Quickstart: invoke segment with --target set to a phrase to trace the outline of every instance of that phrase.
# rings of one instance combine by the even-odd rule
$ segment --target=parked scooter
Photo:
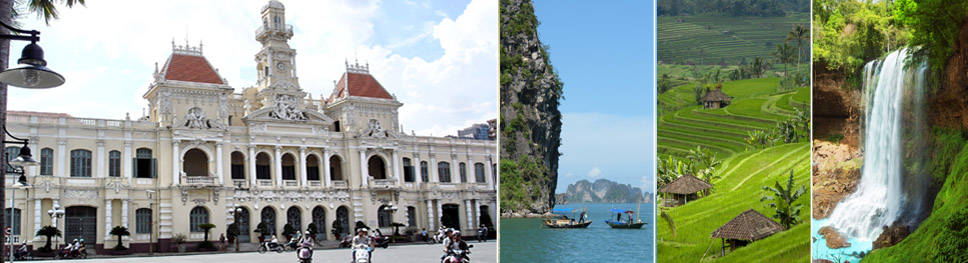
[[[298,249],[299,248],[298,239],[300,239],[296,237],[292,237],[284,246],[284,250],[287,251],[294,251]]]
[[[384,249],[388,248],[388,246],[390,242],[390,237],[380,235],[382,236],[376,237],[374,238],[375,242],[375,247],[383,247]]]
[[[445,258],[443,262],[446,263],[469,263],[470,260],[468,255],[471,253],[468,249],[473,248],[473,245],[469,245],[467,250],[455,249],[450,250]]]
[[[351,247],[352,239],[352,235],[345,235],[342,239],[340,243],[339,248],[346,248]]]
[[[279,244],[274,242],[266,241],[261,244],[258,250],[259,253],[262,254],[268,251],[276,251],[277,253],[281,253],[285,252],[283,246]]]
[[[354,252],[354,259],[353,263],[371,263],[369,257],[369,252],[373,249],[367,245],[358,245],[353,248]]]

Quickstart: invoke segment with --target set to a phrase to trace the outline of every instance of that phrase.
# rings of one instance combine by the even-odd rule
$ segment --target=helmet
[[[75,238],[75,240],[74,238],[72,242],[76,242],[79,240]]]
[[[462,233],[458,230],[454,230],[452,234],[456,236],[460,236],[461,234]]]
[[[366,228],[361,228],[357,230],[358,234],[360,232],[366,232],[369,230]]]
[[[305,231],[305,235],[310,235],[310,231]]]
[[[80,242],[84,242],[84,239],[82,238],[81,237]]]

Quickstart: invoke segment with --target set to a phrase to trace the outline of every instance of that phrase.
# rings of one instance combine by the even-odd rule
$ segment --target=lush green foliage
[[[120,226],[116,226],[108,233],[111,235],[117,236],[117,244],[115,247],[116,250],[126,250],[126,249],[122,244],[122,236],[128,236],[131,234],[130,233],[126,227],[122,226],[118,225]]]
[[[803,12],[807,12],[808,0],[784,0],[780,1],[768,0],[670,0],[663,0],[658,2],[657,11],[657,16],[671,16],[708,13],[715,13],[728,15],[737,17],[760,16],[766,17],[781,16],[790,11]]]
[[[944,70],[948,59],[953,53],[962,23],[968,14],[968,2],[960,0],[896,0],[893,14],[898,24],[907,28],[911,31],[910,36],[910,45],[923,47],[914,52],[922,58],[926,57],[934,75],[938,76]]]
[[[961,131],[947,128],[937,127],[933,128],[934,147],[932,159],[935,163],[932,174],[935,182],[940,183],[945,181],[945,177],[949,174],[951,165],[961,150],[962,146],[965,145],[966,139]]]
[[[38,230],[35,234],[35,236],[45,236],[47,239],[44,247],[42,248],[46,251],[51,251],[51,238],[55,236],[60,237],[62,236],[62,232],[57,228],[51,225],[47,225]]]
[[[813,5],[813,48],[814,60],[821,63],[831,70],[843,72],[850,87],[859,87],[860,71],[864,64],[890,51],[898,49],[907,43],[910,37],[905,28],[900,26],[894,15],[895,6],[893,1],[880,1],[816,0]]]
[[[794,178],[794,172],[791,168],[789,177],[786,181],[785,189],[778,180],[774,186],[763,186],[762,189],[768,193],[760,199],[760,202],[767,201],[773,202],[766,205],[777,210],[772,218],[778,219],[783,226],[788,229],[793,225],[801,223],[800,214],[803,204],[794,204],[802,195],[806,193],[806,189],[804,185],[800,185],[795,191]]]
[[[535,200],[541,197],[541,192],[537,190],[543,185],[547,185],[550,181],[550,171],[539,161],[530,156],[520,158],[517,162],[507,159],[500,160],[500,189],[501,209],[507,211],[516,211],[525,208]]]

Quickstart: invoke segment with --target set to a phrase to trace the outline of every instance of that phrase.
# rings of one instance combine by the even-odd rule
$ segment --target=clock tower
[[[258,79],[255,85],[258,91],[256,96],[257,106],[271,106],[275,104],[280,95],[299,100],[307,95],[300,87],[296,73],[295,62],[296,51],[288,45],[288,41],[293,35],[293,30],[291,25],[286,24],[285,15],[285,6],[277,0],[271,0],[261,9],[262,19],[262,24],[255,32],[255,39],[262,44],[262,48],[255,56],[258,75]]]

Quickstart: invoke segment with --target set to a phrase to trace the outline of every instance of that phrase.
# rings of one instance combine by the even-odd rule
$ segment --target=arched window
[[[280,29],[281,27],[280,22],[280,18],[277,16],[273,16],[274,20],[274,26],[276,29]]]
[[[121,177],[121,152],[115,150],[109,151],[109,171],[108,176],[113,177]]]
[[[21,235],[21,228],[23,228],[23,221],[21,221],[21,209],[13,209],[13,222],[17,222],[17,227],[13,228],[13,235]],[[11,216],[11,208],[4,209],[5,214],[4,219],[5,223],[5,227],[11,227],[10,214]]]
[[[428,163],[425,161],[421,161],[420,166],[421,178],[422,182],[429,182],[429,177],[428,172],[429,174]]]
[[[417,225],[416,217],[417,211],[416,213],[416,208],[412,206],[408,206],[407,208],[408,226],[411,227],[416,227]]]
[[[382,228],[391,227],[392,221],[392,216],[391,211],[388,210],[389,206],[385,205],[383,205],[378,208],[378,224],[380,228]]]
[[[40,169],[40,175],[49,175],[47,176],[53,175],[53,149],[49,148],[41,148]]]
[[[368,174],[375,179],[387,179],[386,171],[386,167],[385,163],[381,157],[377,156],[373,156],[369,158],[367,164],[368,170]]]
[[[256,170],[257,176],[256,174],[257,179],[271,179],[270,170],[270,159],[267,153],[258,153],[256,159]]]
[[[343,180],[342,171],[342,161],[340,157],[335,155],[334,155],[332,156],[331,156],[329,161],[329,165],[331,180],[338,181]]]
[[[482,163],[475,163],[475,174],[476,182],[479,183],[485,183],[486,181],[485,175],[486,177],[485,170],[485,165]]]
[[[151,225],[152,213],[151,209],[147,208],[140,208],[136,210],[136,225],[135,234],[147,234],[151,233]]]
[[[71,170],[70,177],[91,177],[91,151],[86,150],[82,149],[71,150]]]
[[[296,180],[295,169],[295,160],[292,154],[287,153],[282,155],[282,180]]]
[[[183,157],[184,161],[184,171],[187,176],[209,176],[208,157],[206,153],[200,149],[196,148],[188,150]]]
[[[468,182],[467,177],[467,168],[466,163],[462,162],[460,163],[459,164],[460,182],[465,183],[467,183]]]
[[[315,155],[309,154],[306,159],[306,177],[308,181],[320,181],[319,166],[319,160]]]
[[[205,207],[197,206],[191,210],[190,215],[190,232],[205,232],[199,225],[209,223],[209,216],[208,211]]]
[[[413,182],[415,181],[415,177],[414,168],[413,166],[410,158],[403,158],[403,162],[404,180],[406,182]]]
[[[134,160],[133,165],[134,174],[136,178],[156,178],[156,159],[152,155],[152,150],[147,148],[138,148],[136,151],[136,156]]]
[[[235,151],[231,155],[231,175],[232,179],[245,179],[245,160],[244,156],[241,152]]]
[[[451,176],[450,172],[451,170],[448,162],[439,162],[438,164],[438,168],[439,182],[444,183],[450,183],[451,181]]]

